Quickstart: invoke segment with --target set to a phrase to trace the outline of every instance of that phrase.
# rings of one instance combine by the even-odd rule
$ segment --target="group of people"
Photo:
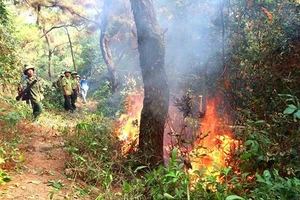
[[[80,77],[75,71],[71,72],[70,70],[66,70],[61,75],[58,80],[56,85],[60,90],[64,98],[64,110],[73,112],[76,108],[76,103],[79,92],[82,97],[84,105],[86,102],[86,98],[89,87],[89,83],[85,76]],[[41,102],[43,98],[43,94],[44,90],[37,76],[35,75],[34,70],[35,70],[33,66],[25,65],[24,72],[23,70],[24,77],[21,81],[18,87],[18,95],[17,100],[21,99],[26,101],[31,104],[33,111],[33,116],[35,120],[42,112],[42,106]]]
[[[88,81],[85,76],[80,77],[77,73],[76,71],[70,72],[72,71],[66,70],[61,76],[58,80],[58,84],[57,84],[60,88],[64,97],[64,107],[66,111],[72,111],[76,110],[76,105],[78,94],[80,93],[83,99],[83,102],[85,105],[86,101],[87,92],[89,88],[89,86]]]

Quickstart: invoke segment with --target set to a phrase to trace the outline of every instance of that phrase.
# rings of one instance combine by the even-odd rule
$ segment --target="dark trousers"
[[[31,105],[33,110],[33,114],[34,118],[37,118],[42,112],[42,106],[40,102],[31,101]]]
[[[71,95],[64,95],[64,107],[66,111],[72,110],[71,111],[73,110],[71,103]]]
[[[74,111],[76,108],[75,102],[76,104],[78,94],[77,94],[76,90],[73,90],[73,92],[71,96],[71,105]]]

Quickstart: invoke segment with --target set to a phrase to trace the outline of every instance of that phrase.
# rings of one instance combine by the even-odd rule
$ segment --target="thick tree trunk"
[[[163,140],[165,124],[168,112],[169,100],[169,90],[168,83],[164,66],[165,48],[163,34],[157,22],[153,5],[151,0],[131,0],[131,3],[137,30],[138,42],[138,48],[140,56],[140,64],[142,72],[144,87],[144,100],[140,123],[139,148],[142,154],[144,164],[150,164],[151,169],[163,163]]]

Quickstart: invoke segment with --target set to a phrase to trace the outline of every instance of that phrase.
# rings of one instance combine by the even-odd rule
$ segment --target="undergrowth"
[[[299,111],[299,103],[296,97],[289,95],[282,95],[287,103],[285,109],[280,113],[275,113],[271,117],[273,121],[257,120],[245,120],[243,129],[233,134],[241,142],[230,152],[231,158],[225,167],[214,167],[214,172],[210,173],[205,168],[195,171],[186,168],[183,160],[176,147],[172,151],[167,165],[158,166],[155,170],[149,171],[147,166],[140,165],[139,158],[132,154],[121,154],[124,142],[120,141],[115,132],[118,127],[117,122],[97,114],[86,115],[74,128],[66,127],[61,127],[60,131],[65,139],[65,147],[69,152],[71,159],[66,162],[66,175],[75,180],[79,179],[87,183],[91,187],[77,190],[92,196],[96,199],[185,199],[231,200],[238,199],[266,199],[295,200],[300,198],[299,139]],[[5,169],[6,163],[22,161],[22,157],[17,146],[22,140],[16,128],[19,121],[31,115],[31,111],[22,103],[13,104],[13,101],[1,99],[10,109],[0,108],[0,123],[5,125],[1,133],[0,164],[0,184],[10,181],[9,173]]]
[[[13,169],[17,163],[22,162],[24,159],[22,153],[18,147],[18,144],[22,143],[23,137],[19,132],[17,128],[18,123],[22,120],[26,118],[31,114],[30,111],[24,103],[25,102],[15,102],[15,100],[8,98],[0,98],[0,102],[3,107],[0,108],[0,123],[1,127],[0,136],[0,185],[10,181],[11,179],[9,173],[9,171]]]
[[[66,141],[66,146],[69,151],[72,158],[67,164],[67,168],[71,170],[69,176],[80,179],[101,190],[93,193],[96,199],[209,199],[213,200],[254,199],[298,199],[300,196],[299,177],[297,176],[299,155],[290,151],[284,152],[279,152],[275,151],[278,145],[275,138],[270,137],[270,132],[273,127],[262,120],[254,122],[249,120],[244,130],[235,135],[243,142],[233,150],[231,160],[226,167],[219,168],[215,165],[213,173],[208,172],[205,168],[195,171],[187,170],[176,148],[173,149],[167,166],[158,166],[155,170],[149,171],[147,166],[139,165],[138,157],[120,154],[123,143],[114,135],[114,126],[115,122],[101,117],[96,117],[88,122],[78,123]],[[279,164],[283,161],[289,162],[289,166],[283,166]],[[283,117],[291,117],[291,124],[294,120],[293,116],[282,116]]]

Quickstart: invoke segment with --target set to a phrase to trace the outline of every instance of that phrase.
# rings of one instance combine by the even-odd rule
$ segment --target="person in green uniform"
[[[71,77],[72,83],[72,89],[73,91],[71,97],[71,105],[74,110],[76,109],[76,103],[78,95],[79,89],[79,82],[77,77],[77,73],[78,72],[74,71],[71,73],[72,79]]]
[[[33,116],[35,120],[42,112],[42,106],[41,102],[43,98],[43,94],[42,94],[44,91],[41,85],[39,80],[35,74],[34,71],[35,70],[33,66],[25,65],[25,68],[23,73],[27,76],[22,83],[23,88],[25,88],[29,85],[35,80],[37,80],[37,81],[31,88],[29,92],[29,98],[33,111]]]
[[[58,78],[57,79],[57,80],[52,83],[52,86],[57,89],[60,90],[61,90],[61,81],[64,76],[65,76],[63,71]]]
[[[71,101],[71,96],[73,92],[72,87],[71,71],[67,70],[63,73],[66,75],[62,78],[61,82],[62,90],[64,98],[64,109],[67,111],[71,111],[72,113],[74,109],[72,108]]]

